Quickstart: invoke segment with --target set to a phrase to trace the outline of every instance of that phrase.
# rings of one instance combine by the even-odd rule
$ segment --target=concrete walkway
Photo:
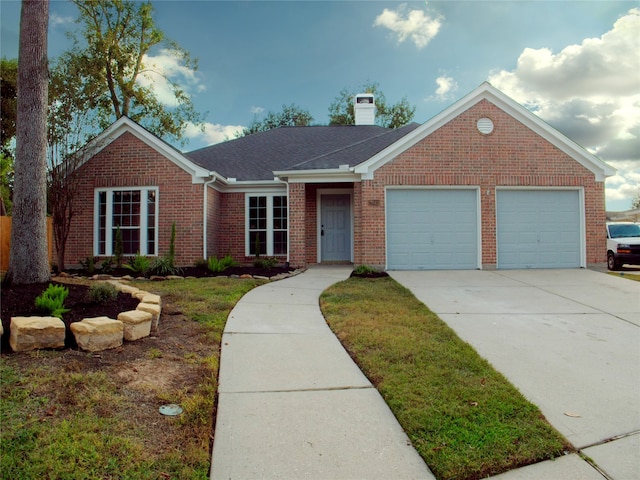
[[[406,287],[470,344],[541,410],[552,425],[595,464],[595,468],[576,454],[512,471],[497,477],[503,480],[548,479],[625,480],[640,479],[640,282],[588,270],[569,270],[457,271],[390,272],[391,276]]]
[[[350,276],[351,267],[315,267],[298,276],[258,287],[243,297],[230,314],[222,340],[217,419],[210,477],[215,480],[242,479],[317,480],[354,479],[434,479],[433,475],[411,445],[397,421],[377,391],[356,366],[328,327],[319,309],[318,297],[327,287]]]

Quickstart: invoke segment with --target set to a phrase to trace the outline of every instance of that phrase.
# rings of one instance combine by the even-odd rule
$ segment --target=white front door
[[[320,239],[321,261],[325,262],[340,261],[351,261],[351,215],[350,194],[321,194],[321,224]]]

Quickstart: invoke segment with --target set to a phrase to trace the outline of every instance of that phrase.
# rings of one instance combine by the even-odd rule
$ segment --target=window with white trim
[[[157,255],[157,227],[158,217],[157,213],[158,197],[158,187],[143,187],[141,188],[117,189],[99,189],[95,191],[95,212],[94,219],[95,223],[94,248],[95,255],[102,256],[113,256],[118,227],[121,233],[124,255],[133,255],[138,254],[152,256]]]
[[[247,195],[246,200],[246,252],[247,256],[254,256],[259,251],[260,255],[275,256],[283,256],[287,254],[288,218],[287,197],[280,195],[263,195],[255,196]]]

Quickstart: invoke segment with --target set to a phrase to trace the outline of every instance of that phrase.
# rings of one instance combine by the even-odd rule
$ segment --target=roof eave
[[[320,182],[335,183],[358,182],[361,180],[361,176],[354,172],[354,167],[346,168],[323,169],[301,170],[277,171],[272,172],[278,178],[289,183],[316,183]]]

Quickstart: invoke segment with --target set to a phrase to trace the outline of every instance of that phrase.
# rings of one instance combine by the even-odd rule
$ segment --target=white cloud
[[[424,11],[420,10],[411,10],[407,12],[407,8],[406,4],[401,4],[396,11],[385,8],[381,14],[375,19],[374,26],[382,26],[392,31],[400,44],[409,38],[419,50],[423,48],[438,34],[444,16],[430,13],[426,6]]]
[[[72,26],[76,20],[72,17],[68,16],[63,16],[56,13],[51,13],[49,17],[49,27],[54,28],[60,26]]]
[[[179,103],[173,92],[172,82],[178,85],[188,94],[194,92],[202,92],[207,88],[200,82],[200,78],[196,75],[196,71],[185,65],[179,53],[168,49],[161,49],[158,55],[144,55],[143,60],[144,70],[138,78],[136,82],[145,87],[152,88],[159,101],[163,104],[170,107],[176,107]]]
[[[252,106],[250,109],[250,113],[254,114],[255,115],[259,115],[261,114],[266,110],[262,107],[256,106]]]
[[[640,9],[634,8],[616,21],[611,30],[597,38],[587,38],[578,45],[569,45],[556,54],[547,48],[535,49],[527,48],[520,54],[515,70],[494,72],[489,77],[490,82],[505,93],[532,110],[539,116],[573,140],[582,145],[619,170],[617,175],[606,182],[607,200],[628,200],[629,206],[640,181],[640,94],[639,89],[640,56],[638,48],[638,32],[640,28]]]
[[[215,144],[235,138],[236,134],[242,131],[244,127],[239,125],[222,125],[205,122],[203,130],[197,126],[191,123],[187,124],[185,131],[185,137],[206,146]]]
[[[435,92],[437,98],[441,101],[447,101],[451,99],[453,94],[458,88],[457,82],[453,78],[445,76],[441,76],[436,79],[436,83],[438,86]]]

